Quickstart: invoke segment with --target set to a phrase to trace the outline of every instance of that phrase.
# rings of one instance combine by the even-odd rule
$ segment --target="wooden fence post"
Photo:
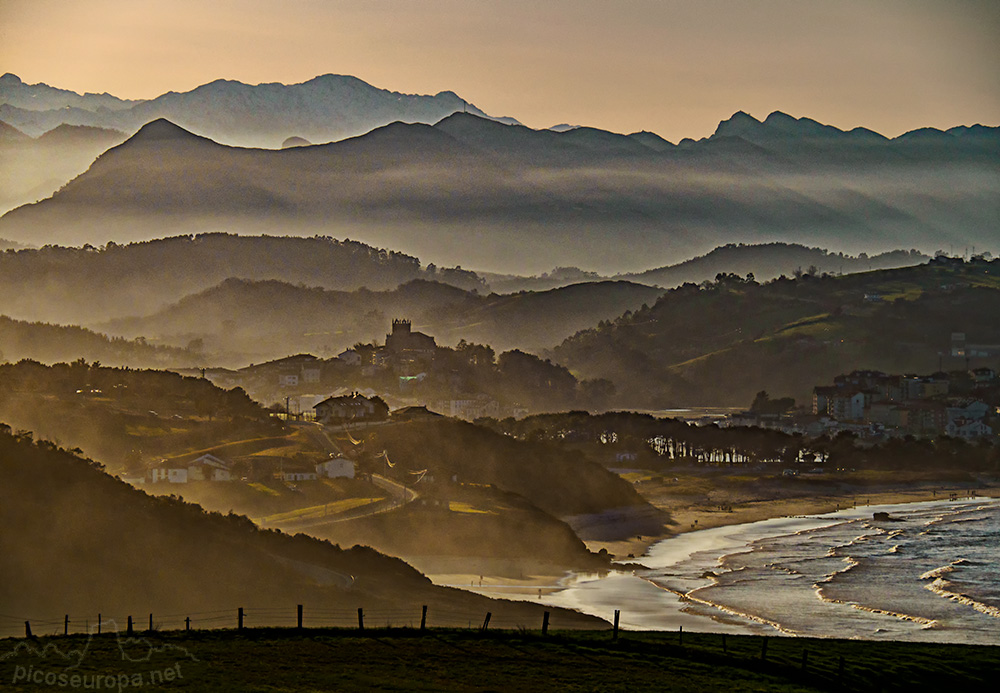
[[[238,607],[238,630],[243,630],[244,624],[244,611],[243,607]]]
[[[766,660],[767,652],[768,638],[764,635],[762,642],[760,658],[762,661]]]
[[[130,614],[127,619],[127,635],[132,637],[133,633],[133,622],[132,617]]]
[[[482,626],[481,628],[481,632],[485,632],[487,630],[489,623],[491,619],[491,612],[487,612]]]
[[[550,612],[546,610],[543,614],[542,631],[542,636],[547,636],[548,629],[550,617]]]
[[[679,626],[678,637],[678,644],[682,646],[683,644],[683,625]]]
[[[617,642],[618,638],[619,625],[620,617],[620,610],[616,609],[614,612],[613,633],[613,641]]]
[[[69,616],[65,614],[64,621],[64,635],[68,635]]]
[[[358,631],[364,631],[364,621],[363,608],[359,606],[358,611]]]
[[[425,631],[426,627],[426,621],[428,606],[423,604],[422,608],[422,612],[420,624],[420,630],[421,632]]]
[[[102,616],[99,612],[97,622],[97,634],[101,634],[102,624]]]
[[[191,620],[190,617],[186,617],[185,620],[185,629],[186,631],[190,631],[190,624]]]
[[[29,639],[33,637],[32,634],[30,626],[30,622],[26,620],[24,623],[25,623],[25,637]]]
[[[303,605],[299,604],[297,607],[297,627],[300,631],[303,627]]]
[[[154,628],[153,621],[153,615],[151,612],[149,615],[148,632],[153,632]]]

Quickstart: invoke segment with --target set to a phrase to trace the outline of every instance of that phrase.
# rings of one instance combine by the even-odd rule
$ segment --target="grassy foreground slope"
[[[940,369],[939,354],[949,354],[951,333],[965,333],[969,344],[1000,344],[1000,260],[964,263],[957,260],[843,276],[783,278],[764,284],[731,275],[720,275],[715,283],[687,284],[667,293],[650,308],[627,313],[615,321],[576,334],[553,351],[554,359],[582,378],[608,378],[615,383],[623,405],[661,408],[672,404],[746,406],[760,390],[794,396],[800,403],[809,399],[813,386],[830,382],[835,375],[863,367],[897,373],[930,373]],[[965,368],[964,360],[945,361],[943,367]]]
[[[536,631],[494,632],[431,630],[423,634],[413,630],[311,630],[304,632],[270,629],[235,632],[158,633],[142,638],[157,649],[148,661],[123,662],[116,636],[47,638],[43,643],[67,649],[88,649],[80,667],[69,672],[92,678],[98,674],[148,684],[170,668],[172,679],[161,687],[221,691],[411,690],[612,691],[898,691],[987,688],[1000,662],[1000,647],[755,637],[693,633],[622,633],[616,642],[609,631],[555,632],[544,638]],[[41,689],[24,681],[30,668],[58,671],[53,662],[23,649],[16,657],[0,661],[0,673],[16,692]],[[0,653],[7,653],[25,641],[0,640]]]

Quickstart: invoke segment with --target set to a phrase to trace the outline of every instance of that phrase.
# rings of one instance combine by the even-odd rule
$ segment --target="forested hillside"
[[[363,605],[377,612],[418,613],[421,604],[428,604],[440,623],[489,610],[501,618],[540,618],[541,607],[520,603],[497,603],[472,594],[437,587],[404,563],[361,546],[347,550],[312,538],[259,530],[245,517],[212,513],[170,497],[151,497],[104,473],[97,464],[42,441],[34,443],[29,434],[12,435],[6,426],[0,428],[0,553],[5,556],[0,571],[0,610],[5,616],[50,617],[65,613],[125,621],[125,614],[192,614],[199,618],[205,612],[235,614],[237,607],[248,607],[250,624],[287,623],[295,604],[348,613]],[[589,617],[560,613],[568,625],[595,623]]]
[[[689,283],[667,293],[653,305],[576,334],[552,352],[553,358],[580,377],[609,379],[616,384],[620,404],[657,408],[679,405],[715,405],[746,406],[760,390],[794,397],[801,403],[808,400],[813,386],[831,381],[837,374],[865,367],[895,373],[931,373],[942,367],[966,367],[965,359],[949,362],[951,333],[966,333],[969,343],[1000,344],[1000,261],[942,259],[922,266],[841,276],[803,276],[797,279],[781,278],[765,284],[735,275],[720,275],[714,283],[698,286]]]
[[[178,368],[199,366],[203,359],[203,353],[187,348],[155,345],[146,342],[145,338],[127,339],[120,337],[111,337],[80,327],[14,320],[0,314],[0,364],[5,361],[14,362],[24,359],[33,359],[48,363],[67,362],[79,359],[133,367],[169,367]]]
[[[357,343],[382,338],[394,318],[405,317],[443,344],[465,341],[488,344],[498,351],[518,348],[532,351],[554,346],[577,331],[655,300],[663,291],[631,282],[606,282],[576,285],[548,291],[502,295],[482,295],[439,282],[416,279],[391,290],[338,291],[273,280],[259,281],[232,279],[183,299],[151,315],[113,320],[96,326],[102,331],[129,338],[143,337],[167,344],[188,345],[194,342],[217,364],[241,366],[304,351],[330,357]]]
[[[0,254],[0,313],[16,318],[70,324],[86,324],[115,317],[148,314],[188,295],[202,291],[232,277],[253,280],[276,279],[292,283],[348,291],[363,287],[373,290],[388,290],[416,278],[426,277],[472,289],[483,286],[473,273],[434,267],[422,268],[418,258],[352,241],[321,237],[236,236],[232,234],[210,233],[193,236],[179,236],[144,242],[77,247],[48,246]]]

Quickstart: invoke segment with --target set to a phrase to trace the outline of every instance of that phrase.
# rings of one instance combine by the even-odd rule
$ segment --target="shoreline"
[[[568,581],[566,590],[546,598],[542,603],[572,609],[608,620],[620,610],[623,627],[638,630],[697,630],[705,627],[711,618],[713,631],[764,634],[785,633],[784,622],[749,612],[710,597],[705,600],[696,597],[694,592],[704,587],[713,587],[715,566],[724,556],[746,552],[751,542],[777,537],[788,537],[869,519],[876,512],[900,513],[921,512],[936,516],[950,509],[988,504],[996,508],[999,494],[992,488],[989,493],[974,493],[960,496],[907,493],[870,494],[870,504],[860,503],[826,513],[784,515],[737,524],[720,524],[715,527],[673,534],[633,561],[628,561],[615,573],[604,577],[579,575]],[[870,636],[897,639],[946,638],[948,629],[929,633],[897,633],[886,637],[885,624],[874,623]],[[977,637],[995,637],[995,633],[979,630]],[[898,616],[889,611],[867,610],[875,614]],[[796,629],[786,634],[801,635]],[[817,637],[815,632],[804,635]],[[890,618],[892,626],[899,625]]]
[[[600,538],[582,539],[589,550],[595,553],[605,548],[619,564],[634,561],[639,564],[653,546],[664,540],[701,531],[765,521],[822,515],[852,508],[936,501],[958,500],[971,496],[1000,498],[1000,487],[970,488],[930,488],[924,486],[867,492],[861,489],[853,493],[828,494],[754,500],[731,504],[728,510],[683,501],[652,503],[656,510],[668,513],[671,521],[663,526],[662,531],[649,533],[649,512],[640,512],[625,518],[619,508],[600,515],[587,516],[585,524],[574,528],[581,534],[614,535],[622,538]],[[581,574],[578,569],[539,562],[524,567],[516,562],[463,557],[440,561],[441,557],[424,556],[420,570],[435,584],[462,589],[487,596],[512,599],[529,599],[547,596],[565,589],[567,576]]]
[[[696,504],[651,502],[657,508],[670,514],[671,521],[662,532],[648,535],[637,533],[615,540],[583,539],[588,549],[595,552],[605,549],[619,561],[640,557],[646,554],[651,546],[665,539],[701,530],[750,523],[764,520],[831,513],[849,508],[941,500],[961,499],[972,496],[1000,498],[1000,487],[991,486],[983,488],[904,488],[869,492],[862,489],[849,493],[766,499],[731,504],[728,510]]]

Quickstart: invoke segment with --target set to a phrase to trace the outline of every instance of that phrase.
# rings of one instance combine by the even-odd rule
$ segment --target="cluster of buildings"
[[[229,482],[235,480],[256,480],[271,479],[291,482],[314,480],[325,478],[354,478],[357,472],[355,461],[342,457],[334,456],[315,463],[287,460],[280,458],[256,458],[252,463],[246,460],[226,460],[211,454],[205,454],[189,460],[182,459],[164,460],[150,467],[144,476],[123,479],[133,485],[162,483],[179,484],[202,481],[215,482]]]
[[[966,372],[936,373],[929,375],[891,375],[876,371],[858,371],[835,377],[833,386],[818,386],[813,389],[812,415],[827,422],[858,427],[866,428],[875,433],[922,436],[946,435],[971,441],[994,436],[993,424],[998,418],[1000,381],[992,368],[977,368]]]
[[[489,394],[477,390],[474,379],[455,367],[454,358],[443,358],[434,337],[415,330],[408,319],[395,319],[383,346],[368,344],[346,349],[332,359],[325,360],[309,354],[299,354],[233,371],[214,371],[207,376],[222,388],[241,387],[258,401],[277,402],[292,416],[311,419],[332,424],[383,418],[388,411],[379,411],[383,396],[394,407],[421,404],[443,415],[471,421],[481,417],[525,416],[529,410],[517,404],[505,405]],[[368,404],[377,400],[374,411]]]

